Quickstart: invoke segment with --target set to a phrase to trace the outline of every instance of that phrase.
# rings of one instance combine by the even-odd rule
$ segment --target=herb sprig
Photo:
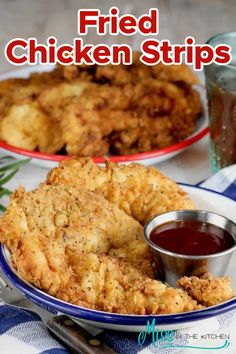
[[[9,160],[13,160],[13,158],[7,156],[5,157],[1,157],[0,160],[0,166],[3,165],[0,168],[0,198],[6,195],[9,196],[12,192],[3,185],[12,179],[22,166],[27,164],[28,163],[30,159],[22,160],[15,162],[9,162]],[[4,212],[6,209],[1,203],[0,206],[0,211]]]

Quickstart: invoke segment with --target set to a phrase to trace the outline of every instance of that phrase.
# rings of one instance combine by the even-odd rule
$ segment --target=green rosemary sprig
[[[0,198],[6,195],[10,196],[12,192],[8,189],[4,187],[4,184],[8,182],[8,181],[12,179],[22,166],[28,163],[30,159],[22,160],[15,162],[10,162],[14,159],[8,156],[0,158]],[[0,203],[0,211],[4,212],[7,209],[2,205]]]

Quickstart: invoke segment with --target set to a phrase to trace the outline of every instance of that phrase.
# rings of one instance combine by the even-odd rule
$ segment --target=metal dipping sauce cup
[[[214,47],[221,44],[230,45],[232,58],[230,63],[226,65],[221,65],[213,63],[204,67],[205,75],[208,103],[210,138],[210,155],[212,172],[215,173],[220,169],[233,164],[236,163],[236,32],[230,32],[217,35],[209,39],[207,43],[208,44]]]
[[[176,281],[183,276],[199,276],[208,272],[212,274],[213,277],[224,276],[233,253],[236,248],[236,224],[232,221],[225,217],[211,212],[199,210],[182,210],[180,211],[173,211],[161,214],[151,219],[144,227],[144,236],[153,253],[156,271],[158,279],[172,286],[176,286]],[[235,241],[235,245],[224,251],[207,255],[187,255],[175,253],[162,248],[157,245],[150,240],[150,236],[153,229],[156,227],[171,221],[188,221],[192,220],[205,222],[219,227],[229,232]]]

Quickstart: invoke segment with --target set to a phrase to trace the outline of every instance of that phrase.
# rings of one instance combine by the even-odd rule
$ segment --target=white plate
[[[236,307],[236,297],[222,304],[210,307],[206,309],[192,312],[168,315],[145,316],[123,315],[115,314],[92,310],[68,304],[44,293],[31,285],[20,279],[10,265],[9,256],[6,249],[2,246],[0,250],[0,265],[6,276],[23,292],[36,303],[42,306],[51,308],[61,313],[66,313],[78,320],[97,327],[125,331],[139,332],[145,329],[147,321],[154,318],[159,329],[178,329],[192,327],[198,325],[203,321],[226,312]],[[217,193],[194,186],[182,185],[183,189],[187,191],[199,210],[200,209],[216,212],[225,216],[236,222],[236,202]],[[231,260],[227,273],[232,279],[234,289],[236,292],[236,275],[235,271],[236,253]]]
[[[169,159],[183,151],[188,147],[203,138],[208,132],[208,126],[206,108],[206,103],[205,90],[200,86],[195,87],[200,93],[204,109],[204,113],[198,121],[196,131],[186,139],[178,143],[162,149],[154,150],[148,152],[122,156],[115,156],[109,157],[110,161],[124,163],[139,162],[147,166],[159,163]],[[7,144],[0,140],[0,148],[3,153],[9,156],[9,155],[18,159],[24,159],[30,156],[31,160],[31,163],[35,165],[47,168],[52,168],[58,165],[58,162],[67,157],[65,156],[47,154],[23,149]],[[25,67],[20,69],[7,72],[0,75],[0,81],[10,78],[27,78],[32,72],[41,72],[50,71],[55,67],[53,66],[42,65],[40,66]],[[102,157],[94,158],[94,162],[102,164],[104,160]]]

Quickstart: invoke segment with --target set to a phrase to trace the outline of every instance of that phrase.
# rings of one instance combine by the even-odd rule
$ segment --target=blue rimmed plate
[[[201,310],[184,313],[167,315],[146,316],[130,315],[122,315],[87,309],[64,302],[45,293],[19,278],[17,274],[10,263],[10,255],[6,248],[2,245],[0,249],[0,265],[3,271],[10,281],[29,298],[41,306],[48,308],[61,313],[65,313],[76,319],[101,328],[107,328],[122,331],[132,331],[137,332],[146,329],[147,320],[151,321],[155,317],[155,323],[158,329],[178,329],[190,327],[198,325],[203,321],[209,318],[219,315],[236,308],[236,297],[224,303]],[[235,201],[220,194],[206,189],[186,185],[182,185],[183,189],[189,193],[197,208],[216,212],[236,221],[235,209],[236,205]],[[236,279],[234,265],[236,258],[235,254],[231,261],[227,274],[231,277],[236,292]]]

